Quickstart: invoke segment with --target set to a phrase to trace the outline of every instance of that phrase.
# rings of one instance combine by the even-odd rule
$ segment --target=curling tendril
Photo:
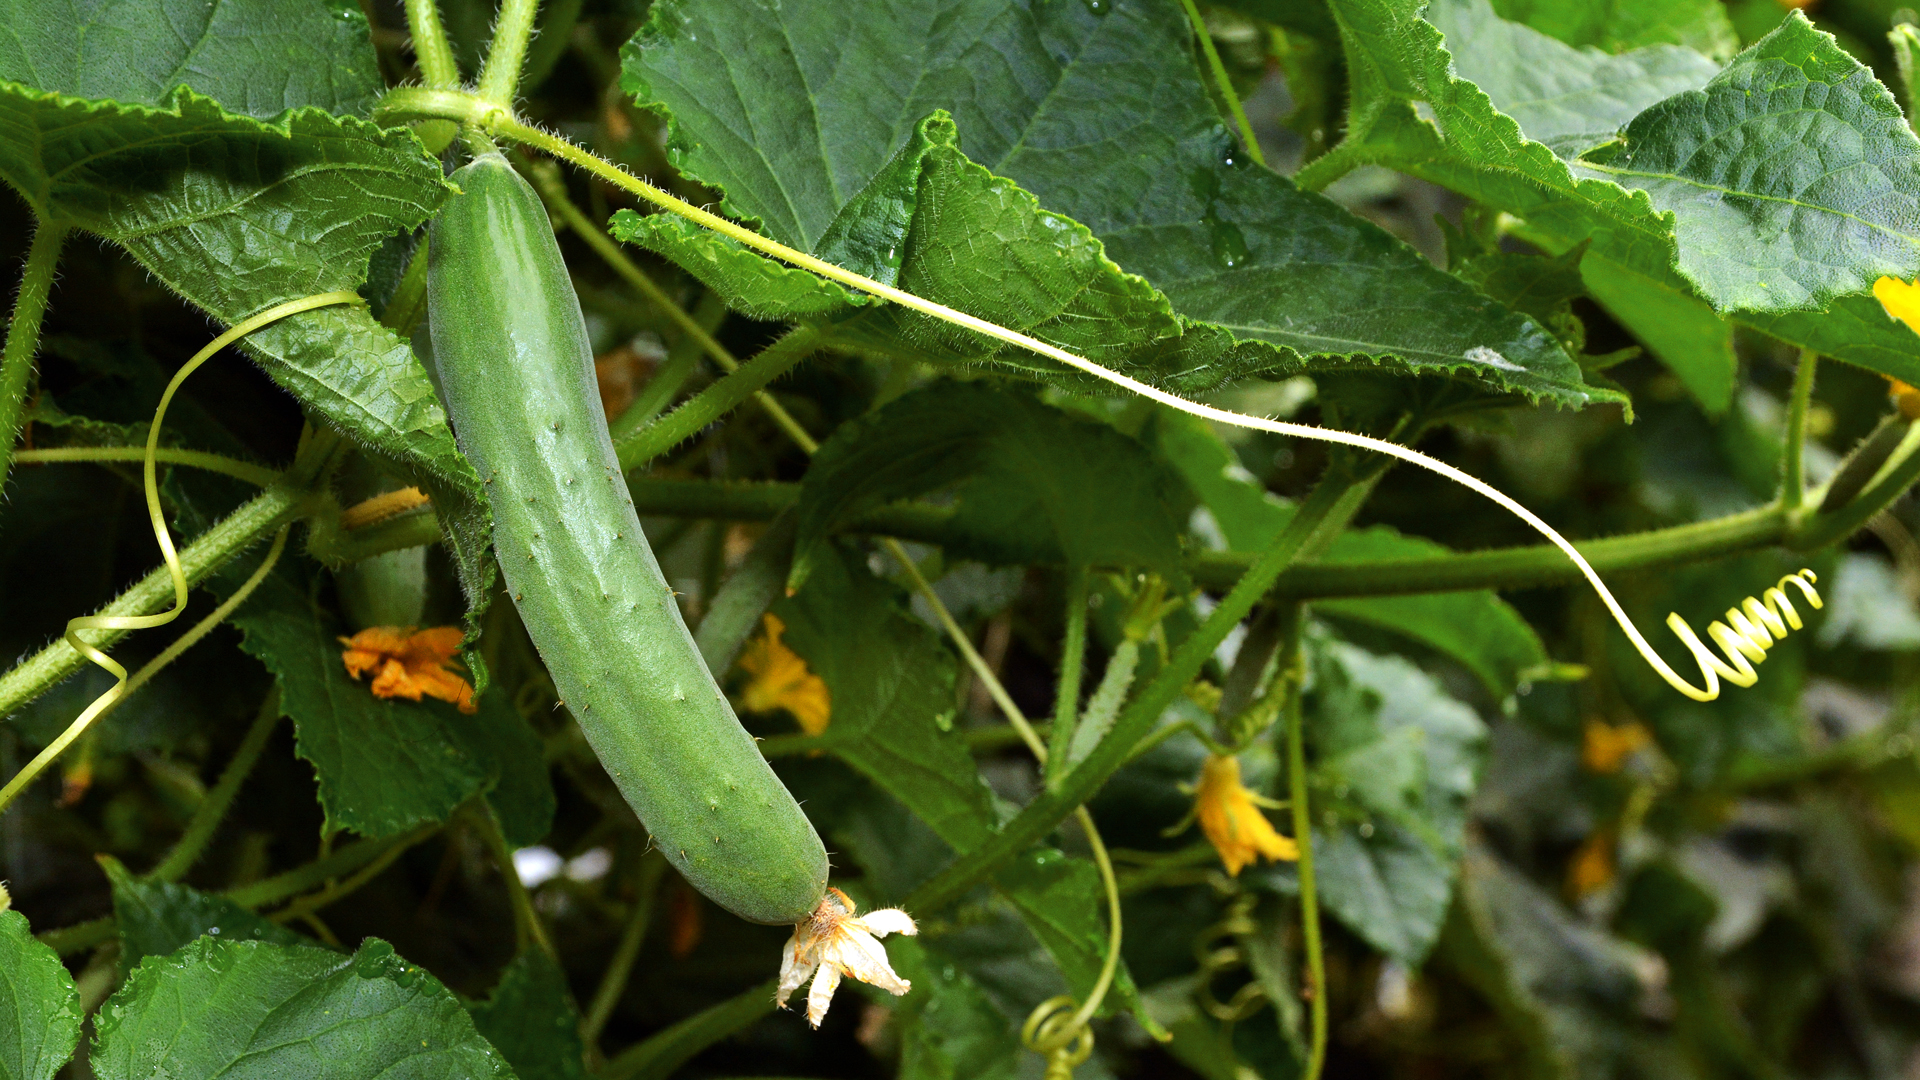
[[[309,296],[271,307],[231,327],[194,355],[173,376],[162,395],[150,424],[143,462],[143,485],[150,522],[174,586],[174,606],[165,612],[141,616],[90,615],[73,618],[68,622],[63,639],[75,650],[116,677],[115,685],[92,701],[58,738],[0,789],[0,811],[83,734],[93,722],[228,615],[262,580],[285,546],[286,532],[282,528],[261,568],[233,596],[130,679],[125,667],[79,635],[84,629],[131,630],[155,628],[172,622],[186,610],[190,589],[164,517],[157,486],[157,452],[166,411],[183,381],[222,349],[250,333],[287,316],[326,306],[363,302],[353,291],[337,291]]]

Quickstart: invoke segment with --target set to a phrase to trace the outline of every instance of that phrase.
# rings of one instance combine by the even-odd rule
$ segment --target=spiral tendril
[[[161,507],[157,479],[158,445],[168,407],[184,380],[222,349],[250,333],[287,316],[325,306],[364,302],[355,291],[336,291],[301,298],[268,308],[228,329],[195,354],[174,375],[163,392],[150,424],[143,462],[143,484],[149,520],[174,588],[174,606],[164,612],[138,616],[90,615],[69,619],[63,638],[78,653],[115,676],[115,684],[89,704],[69,727],[0,790],[0,811],[84,733],[92,723],[137,687],[125,667],[79,634],[84,630],[132,630],[156,628],[174,621],[186,610],[190,589]],[[214,614],[222,620],[264,577],[285,546],[284,528],[276,539],[267,563]],[[176,642],[175,650],[182,651],[212,627],[205,621]],[[172,657],[165,652],[140,673],[145,676]]]
[[[1069,995],[1060,995],[1043,1002],[1032,1011],[1021,1028],[1021,1041],[1026,1048],[1042,1056],[1046,1061],[1045,1080],[1070,1080],[1074,1068],[1088,1060],[1094,1047],[1094,1036],[1089,1026],[1077,1014],[1077,1001]]]
[[[1818,577],[1810,568],[1782,577],[1777,584],[1757,597],[1751,596],[1727,611],[1725,621],[1716,620],[1709,625],[1708,634],[1726,656],[1724,660],[1709,648],[1678,613],[1670,614],[1666,623],[1698,661],[1705,687],[1702,691],[1668,677],[1680,692],[1699,701],[1709,701],[1718,696],[1720,678],[1741,687],[1751,687],[1759,678],[1753,666],[1765,660],[1766,651],[1790,632],[1803,628],[1803,622],[1784,589],[1789,582],[1798,587],[1811,607],[1818,610],[1824,604],[1814,585]]]

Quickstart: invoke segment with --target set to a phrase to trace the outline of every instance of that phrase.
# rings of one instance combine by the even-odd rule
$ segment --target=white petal
[[[836,964],[859,980],[881,987],[896,995],[905,994],[910,988],[910,983],[902,979],[893,971],[883,946],[872,936],[863,930],[850,925],[845,927],[835,941],[832,953],[822,961]]]
[[[820,968],[811,985],[808,996],[807,1015],[811,1026],[817,1029],[826,1014],[841,978],[840,972],[831,964],[824,964]]]
[[[789,996],[813,974],[817,965],[814,961],[803,957],[803,947],[800,941],[801,934],[797,931],[789,940],[782,952],[782,962],[776,999],[777,1003],[784,1008]]]
[[[879,909],[853,920],[855,924],[877,937],[884,937],[891,933],[899,933],[909,936],[917,935],[917,926],[911,917],[899,909]]]

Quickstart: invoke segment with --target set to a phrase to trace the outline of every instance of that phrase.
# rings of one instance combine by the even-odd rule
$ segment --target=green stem
[[[262,537],[302,514],[310,497],[307,492],[280,483],[232,512],[180,551],[180,563],[188,584],[197,584]],[[63,639],[57,640],[0,677],[0,716],[8,715],[57,684],[87,661]],[[100,610],[98,614],[116,616],[149,615],[167,606],[174,598],[173,580],[166,566],[155,569]],[[83,631],[88,642],[103,650],[126,635],[126,630]]]
[[[581,1026],[582,1039],[590,1049],[596,1045],[623,993],[648,930],[658,897],[660,881],[666,866],[664,859],[655,851],[644,858],[639,871],[633,911]]]
[[[771,979],[675,1024],[615,1056],[598,1075],[599,1080],[664,1080],[686,1062],[710,1046],[744,1029],[773,1011],[777,981]]]
[[[281,480],[281,474],[271,469],[209,452],[180,449],[158,448],[153,455],[155,462],[193,467],[229,476],[259,487],[269,487]],[[147,453],[144,447],[66,447],[17,451],[13,458],[18,464],[143,462]]]
[[[550,956],[557,955],[541,919],[534,908],[528,891],[519,877],[512,857],[512,853],[490,805],[481,800],[470,804],[468,818],[491,853],[505,884],[514,916],[517,952],[532,943]]]
[[[1068,571],[1066,621],[1060,672],[1057,687],[1053,727],[1050,738],[1049,760],[1056,763],[1066,760],[1079,710],[1086,646],[1089,573],[1081,567]],[[1058,767],[1057,763],[1049,772],[1048,780]]]
[[[771,759],[811,754],[817,751],[833,751],[839,744],[830,728],[827,733],[820,735],[793,734],[773,736],[759,739],[756,745],[765,757]],[[969,751],[976,753],[989,753],[1024,744],[1024,736],[1012,726],[989,725],[967,729],[964,734]],[[1041,724],[1032,726],[1036,734],[1050,734],[1051,724]]]
[[[320,532],[311,532],[308,553],[323,564],[336,568],[389,552],[439,542],[444,534],[437,515],[429,508],[423,507],[374,524],[352,530],[333,530],[331,539],[323,544],[319,542]]]
[[[1804,450],[1806,435],[1806,424],[1819,356],[1814,350],[1803,348],[1800,353],[1790,401],[1783,459],[1783,483],[1779,503],[1787,510],[1798,510],[1805,502]]]
[[[549,208],[560,215],[570,228],[624,280],[696,342],[726,373],[731,374],[740,368],[740,363],[710,332],[674,301],[621,250],[619,246],[568,199],[558,171],[550,162],[542,162],[529,170]],[[806,452],[811,453],[818,445],[805,430],[769,393],[758,391],[755,396],[760,407]]]
[[[1835,511],[1813,516],[1809,519],[1796,519],[1796,526],[1782,540],[1790,549],[1803,552],[1817,550],[1850,536],[1907,491],[1920,477],[1920,452],[1912,452],[1883,472],[1871,486]]]
[[[713,384],[657,422],[639,431],[617,448],[621,469],[630,473],[711,424],[817,350],[827,335],[822,329],[810,326],[798,326],[733,372]]]
[[[677,396],[695,370],[704,349],[690,336],[683,336],[669,347],[665,363],[658,368],[625,412],[610,425],[610,434],[616,445],[653,421]],[[716,294],[709,291],[703,295],[693,314],[696,324],[709,331],[718,326],[727,311],[724,301]]]
[[[1110,775],[1127,761],[1135,744],[1149,733],[1165,709],[1201,669],[1221,640],[1246,617],[1282,571],[1322,530],[1343,527],[1371,489],[1377,470],[1371,478],[1355,483],[1331,475],[1323,479],[1276,540],[1198,629],[1191,633],[1120,717],[1107,737],[1055,787],[1046,789],[984,844],[961,857],[913,891],[903,906],[913,910],[937,910],[955,901],[993,874],[1001,865],[1043,838],[1098,791]]]
[[[9,470],[9,457],[20,431],[27,387],[30,382],[44,314],[49,299],[59,255],[68,231],[67,225],[42,223],[35,229],[0,359],[0,488],[4,487]]]
[[[1252,127],[1200,12],[1194,0],[1181,0],[1202,50],[1218,91],[1226,103],[1238,127],[1246,152],[1259,165],[1265,169],[1267,164]]]
[[[1286,570],[1274,585],[1275,598],[1304,599],[1523,588],[1580,581],[1579,572],[1556,547],[1543,544],[1418,558],[1302,563]],[[1579,543],[1577,547],[1601,573],[1676,566],[1778,544],[1788,540],[1796,518],[1778,506],[1768,506],[1706,521]],[[798,501],[799,484],[701,481],[630,476],[628,488],[641,515],[767,522]],[[935,544],[951,542],[951,509],[905,501],[874,510],[844,525],[845,531],[881,534]],[[1231,589],[1257,557],[1246,553],[1203,553],[1188,560],[1187,570],[1201,586],[1217,589]]]
[[[176,882],[191,869],[215,834],[243,783],[258,760],[282,715],[278,687],[267,694],[253,723],[216,784],[201,801],[182,836],[170,852],[147,875],[149,879],[162,882]]]
[[[328,885],[317,892],[297,898],[286,907],[271,914],[268,918],[277,923],[284,923],[296,919],[312,917],[318,912],[356,892],[384,872],[408,850],[408,846],[396,845],[380,853],[370,862],[347,878]]]
[[[1302,190],[1320,192],[1354,169],[1372,161],[1371,149],[1350,132],[1344,140],[1326,153],[1303,166],[1294,176],[1294,181]]]
[[[392,837],[363,840],[347,846],[305,865],[257,882],[228,891],[225,896],[240,906],[255,909],[279,902],[324,885],[328,881],[357,871],[394,851],[412,847],[440,830],[440,824],[430,823]]]
[[[454,55],[440,18],[436,0],[406,0],[405,7],[415,55],[426,86],[431,90],[455,91],[460,86],[460,75]]]
[[[532,36],[539,0],[502,0],[492,39],[477,89],[480,101],[505,109],[512,107],[526,53]]]
[[[1291,810],[1298,852],[1299,896],[1310,993],[1311,1029],[1310,1056],[1304,1080],[1318,1080],[1324,1065],[1327,1044],[1328,1018],[1327,989],[1314,868],[1313,842],[1304,754],[1304,714],[1301,690],[1303,679],[1296,677],[1288,689],[1287,716],[1287,755]],[[1299,665],[1297,633],[1289,663]]]

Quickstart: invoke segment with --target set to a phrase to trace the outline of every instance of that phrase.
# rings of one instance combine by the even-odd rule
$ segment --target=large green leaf
[[[1409,637],[1459,661],[1500,698],[1512,693],[1526,670],[1548,662],[1544,647],[1520,614],[1490,591],[1316,600],[1313,610]],[[1165,410],[1155,416],[1152,436],[1162,456],[1179,472],[1212,522],[1210,539],[1231,551],[1258,552],[1270,545],[1291,519],[1295,508],[1270,493],[1240,465],[1236,455],[1203,420]],[[1384,525],[1341,532],[1320,559],[1331,563],[1443,555],[1448,549],[1432,541],[1406,536]]]
[[[120,968],[131,973],[149,955],[166,955],[205,935],[225,941],[263,940],[289,946],[317,944],[242,907],[230,900],[180,884],[137,879],[116,859],[101,857],[112,887],[115,915],[121,942]]]
[[[172,18],[129,2],[107,13],[132,22],[89,28],[75,60],[40,63],[36,37],[0,52],[0,173],[43,220],[63,222],[120,244],[161,282],[226,325],[286,299],[362,285],[373,250],[390,235],[418,227],[448,191],[439,169],[412,135],[328,112],[365,99],[340,48],[320,48],[325,35],[302,31],[311,51],[255,56],[251,67],[210,66],[198,50],[162,85],[155,85],[148,43],[128,27]],[[475,491],[479,485],[455,446],[425,373],[407,345],[357,307],[334,307],[292,316],[250,336],[243,346],[276,381],[329,421],[408,468]],[[209,35],[201,43],[218,55],[262,46],[251,32],[270,22],[298,32],[308,14],[365,38],[364,18],[356,12],[338,16],[319,4],[288,12],[256,0],[208,18],[206,6],[177,4],[182,30]],[[267,120],[270,72],[278,75],[278,107]],[[282,43],[276,31],[261,30],[268,43]]]
[[[1075,566],[1136,567],[1180,575],[1179,523],[1171,508],[1178,499],[1177,482],[1141,445],[1107,425],[986,384],[940,381],[912,392],[835,431],[816,456],[803,481],[797,512],[798,536],[790,585],[801,586],[834,528],[855,515],[905,497],[951,488],[954,500],[948,557],[993,563],[1062,562]]]
[[[940,953],[936,947],[908,937],[891,942],[888,949],[896,971],[913,984],[913,991],[902,999],[894,1017],[902,1030],[899,1080],[1016,1080],[1023,1051],[1014,1025],[969,973]]]
[[[579,1013],[572,999],[565,976],[555,959],[541,949],[526,949],[509,964],[490,998],[467,1005],[477,1030],[505,1058],[522,1080],[584,1080],[585,1072]]]
[[[1595,301],[1637,336],[1653,354],[1673,372],[1710,413],[1722,413],[1730,405],[1738,374],[1738,359],[1734,351],[1731,324],[1677,281],[1652,278],[1601,256],[1589,254],[1580,261],[1580,276]]]
[[[315,767],[328,829],[347,829],[370,838],[392,835],[423,823],[444,821],[465,800],[484,791],[511,840],[532,843],[544,835],[553,812],[553,798],[537,739],[499,688],[479,696],[477,715],[461,715],[450,703],[374,698],[367,682],[349,678],[341,658],[341,626],[311,599],[306,577],[284,567],[268,578],[232,620],[245,633],[242,648],[262,660],[279,681],[282,709],[294,720],[298,753]]]
[[[1633,119],[1617,152],[1579,163],[1577,170],[1648,192],[1657,210],[1674,214],[1680,270],[1720,309],[1777,311],[1821,307],[1840,296],[1868,291],[1879,276],[1913,277],[1920,268],[1920,145],[1892,95],[1862,64],[1796,11],[1780,27],[1740,55],[1704,88],[1676,95]]]
[[[1452,189],[1522,219],[1521,235],[1557,254],[1590,241],[1591,255],[1629,270],[1653,289],[1681,299],[1712,283],[1682,275],[1675,220],[1642,191],[1630,191],[1612,174],[1561,160],[1496,108],[1486,92],[1461,75],[1437,28],[1420,17],[1420,0],[1329,0],[1341,27],[1354,97],[1349,143],[1356,159],[1377,162]],[[1785,290],[1769,290],[1758,307],[1737,312],[1737,319],[1781,339],[1897,377],[1920,376],[1920,339],[1886,317],[1869,295],[1831,296],[1823,311],[1796,311]],[[1792,19],[1792,36],[1822,68],[1852,89],[1856,117],[1886,115],[1885,91],[1824,36]],[[1543,53],[1475,49],[1469,65],[1496,87],[1525,77],[1504,68],[1537,66],[1551,61]],[[1809,110],[1807,138],[1834,135],[1836,160],[1861,157],[1858,132],[1820,106]],[[1658,342],[1644,318],[1628,322],[1664,358],[1682,342]],[[1712,402],[1713,375],[1676,365],[1684,378]],[[1760,181],[1792,184],[1811,175],[1807,170],[1754,171]],[[1722,311],[1734,306],[1735,295],[1706,292],[1703,299]],[[1797,133],[1785,141],[1805,154],[1825,154]],[[1802,71],[1798,84],[1809,102],[1822,95]],[[1882,127],[1881,144],[1889,148],[1905,140]],[[1689,99],[1684,95],[1654,106],[1649,115]],[[1754,242],[1756,249],[1781,238],[1769,234]],[[1836,94],[1826,94],[1821,103],[1838,109]],[[1677,129],[1661,135],[1669,143],[1682,135]],[[1697,201],[1710,208],[1711,195]]]
[[[83,1017],[74,983],[54,950],[35,940],[23,914],[0,907],[0,1075],[10,1080],[49,1080],[71,1055],[77,1042]]]
[[[1589,46],[1616,53],[1656,44],[1682,45],[1717,60],[1725,60],[1737,50],[1739,41],[1721,0],[1494,0],[1494,7],[1503,18],[1523,23],[1570,45]]]
[[[101,1011],[91,1064],[101,1080],[129,1080],[159,1076],[249,1078],[324,1076],[341,1080],[511,1078],[514,1074],[500,1054],[478,1035],[470,1018],[450,992],[422,968],[400,959],[386,943],[370,938],[352,957],[314,948],[202,938],[163,958],[147,958]]]
[[[726,207],[785,243],[889,273],[920,294],[1081,349],[1150,380],[1192,391],[1255,370],[1285,370],[1303,356],[1324,363],[1367,361],[1465,373],[1499,388],[1576,404],[1593,399],[1570,361],[1535,324],[1481,297],[1375,227],[1245,161],[1211,105],[1190,51],[1190,28],[1176,3],[1014,5],[1002,0],[964,0],[939,6],[730,3],[663,3],[625,52],[626,85],[645,104],[668,114],[676,164],[726,194]],[[696,272],[711,271],[738,250],[665,223],[634,231]],[[925,324],[876,311],[874,340],[920,331]],[[939,109],[950,115],[957,137],[921,123]]]
[[[0,39],[0,78],[79,97],[158,106],[175,86],[187,85],[242,115],[266,120],[288,109],[313,106],[339,114],[364,115],[384,86],[363,10],[341,0],[229,0],[213,5],[200,0],[127,0],[78,4],[61,0],[0,0],[0,25],[9,29]]]
[[[1694,50],[1674,45],[1651,45],[1616,55],[1594,48],[1573,48],[1526,25],[1501,19],[1487,0],[1435,0],[1424,16],[1452,41],[1469,43],[1470,47],[1453,51],[1458,74],[1480,86],[1497,110],[1513,118],[1527,138],[1546,144],[1562,157],[1574,157],[1614,139],[1618,131],[1646,108],[1670,96],[1705,86],[1719,71],[1719,65]]]
[[[1447,912],[1464,841],[1468,802],[1476,785],[1486,732],[1473,710],[1446,695],[1432,679],[1398,657],[1377,656],[1337,641],[1320,641],[1315,648],[1306,706],[1318,788],[1337,793],[1332,808],[1337,824],[1315,829],[1315,858],[1323,900],[1331,912],[1376,949],[1416,967],[1437,940]]]

